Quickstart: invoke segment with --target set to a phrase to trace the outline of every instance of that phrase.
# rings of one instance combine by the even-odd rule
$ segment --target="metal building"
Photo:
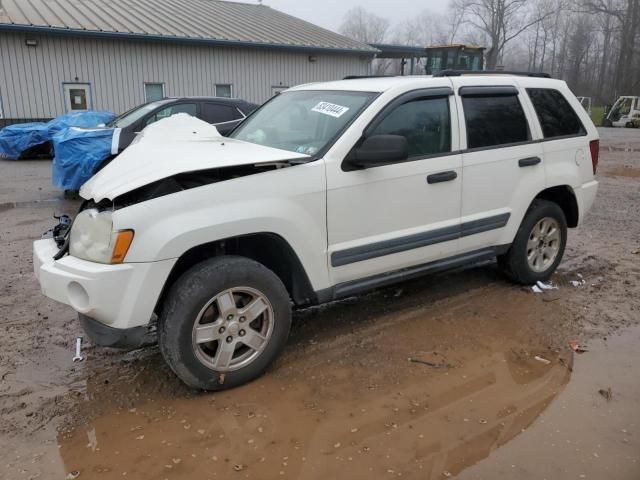
[[[366,75],[376,49],[263,5],[214,0],[0,0],[0,126],[19,121],[48,119],[72,110],[105,109],[120,113],[138,104],[165,96],[234,96],[259,104],[286,87],[308,82],[338,79],[348,75]]]

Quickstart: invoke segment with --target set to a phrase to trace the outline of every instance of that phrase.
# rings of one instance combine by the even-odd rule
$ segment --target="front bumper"
[[[68,305],[81,314],[115,329],[127,329],[147,325],[153,313],[163,287],[176,259],[144,263],[127,263],[116,265],[108,265],[87,261],[68,255],[56,261],[52,257],[59,251],[52,238],[35,241],[33,256],[34,272],[39,281],[43,294],[56,301]]]

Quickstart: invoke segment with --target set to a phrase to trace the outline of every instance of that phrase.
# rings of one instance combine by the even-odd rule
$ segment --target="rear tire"
[[[278,277],[271,271],[257,262],[243,257],[225,256],[208,260],[194,266],[180,277],[172,287],[165,301],[158,323],[158,341],[163,356],[172,370],[183,382],[192,387],[207,390],[222,390],[243,384],[260,376],[283,349],[287,340],[291,323],[291,307],[288,292]]]
[[[498,265],[508,278],[517,283],[527,285],[531,285],[539,281],[545,281],[549,279],[561,261],[566,246],[567,234],[567,227],[566,218],[562,209],[555,203],[546,200],[536,199],[529,208],[516,234],[514,241],[506,253],[498,257]]]

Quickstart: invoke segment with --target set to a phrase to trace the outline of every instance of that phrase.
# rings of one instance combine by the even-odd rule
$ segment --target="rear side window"
[[[403,136],[407,139],[410,157],[416,157],[451,152],[451,134],[450,123],[449,102],[448,98],[423,98],[410,101],[399,106],[392,110],[370,134],[376,135],[389,134]]]
[[[556,137],[585,135],[586,131],[578,116],[566,99],[559,91],[551,89],[526,89],[531,100],[539,120],[542,127],[544,138],[552,138]]]
[[[530,135],[527,120],[517,95],[498,95],[494,96],[464,96],[462,99],[466,124],[468,148],[477,148],[497,146],[523,142],[530,139]]]
[[[236,120],[242,117],[241,113],[233,106],[210,103],[204,103],[202,106],[202,117],[206,122],[214,124]]]

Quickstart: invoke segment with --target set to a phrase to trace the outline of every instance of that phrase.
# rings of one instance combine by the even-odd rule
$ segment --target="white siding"
[[[63,82],[90,83],[92,108],[109,110],[120,113],[144,101],[144,82],[164,83],[166,96],[213,96],[215,84],[232,83],[234,96],[260,104],[270,97],[273,86],[291,86],[309,82],[340,79],[347,75],[363,75],[368,73],[369,58],[355,55],[325,54],[313,54],[316,62],[309,62],[309,53],[270,49],[256,49],[217,47],[131,40],[86,38],[9,33],[0,33],[0,93],[4,118],[50,118],[64,113]],[[26,47],[26,38],[38,40],[38,47]]]

